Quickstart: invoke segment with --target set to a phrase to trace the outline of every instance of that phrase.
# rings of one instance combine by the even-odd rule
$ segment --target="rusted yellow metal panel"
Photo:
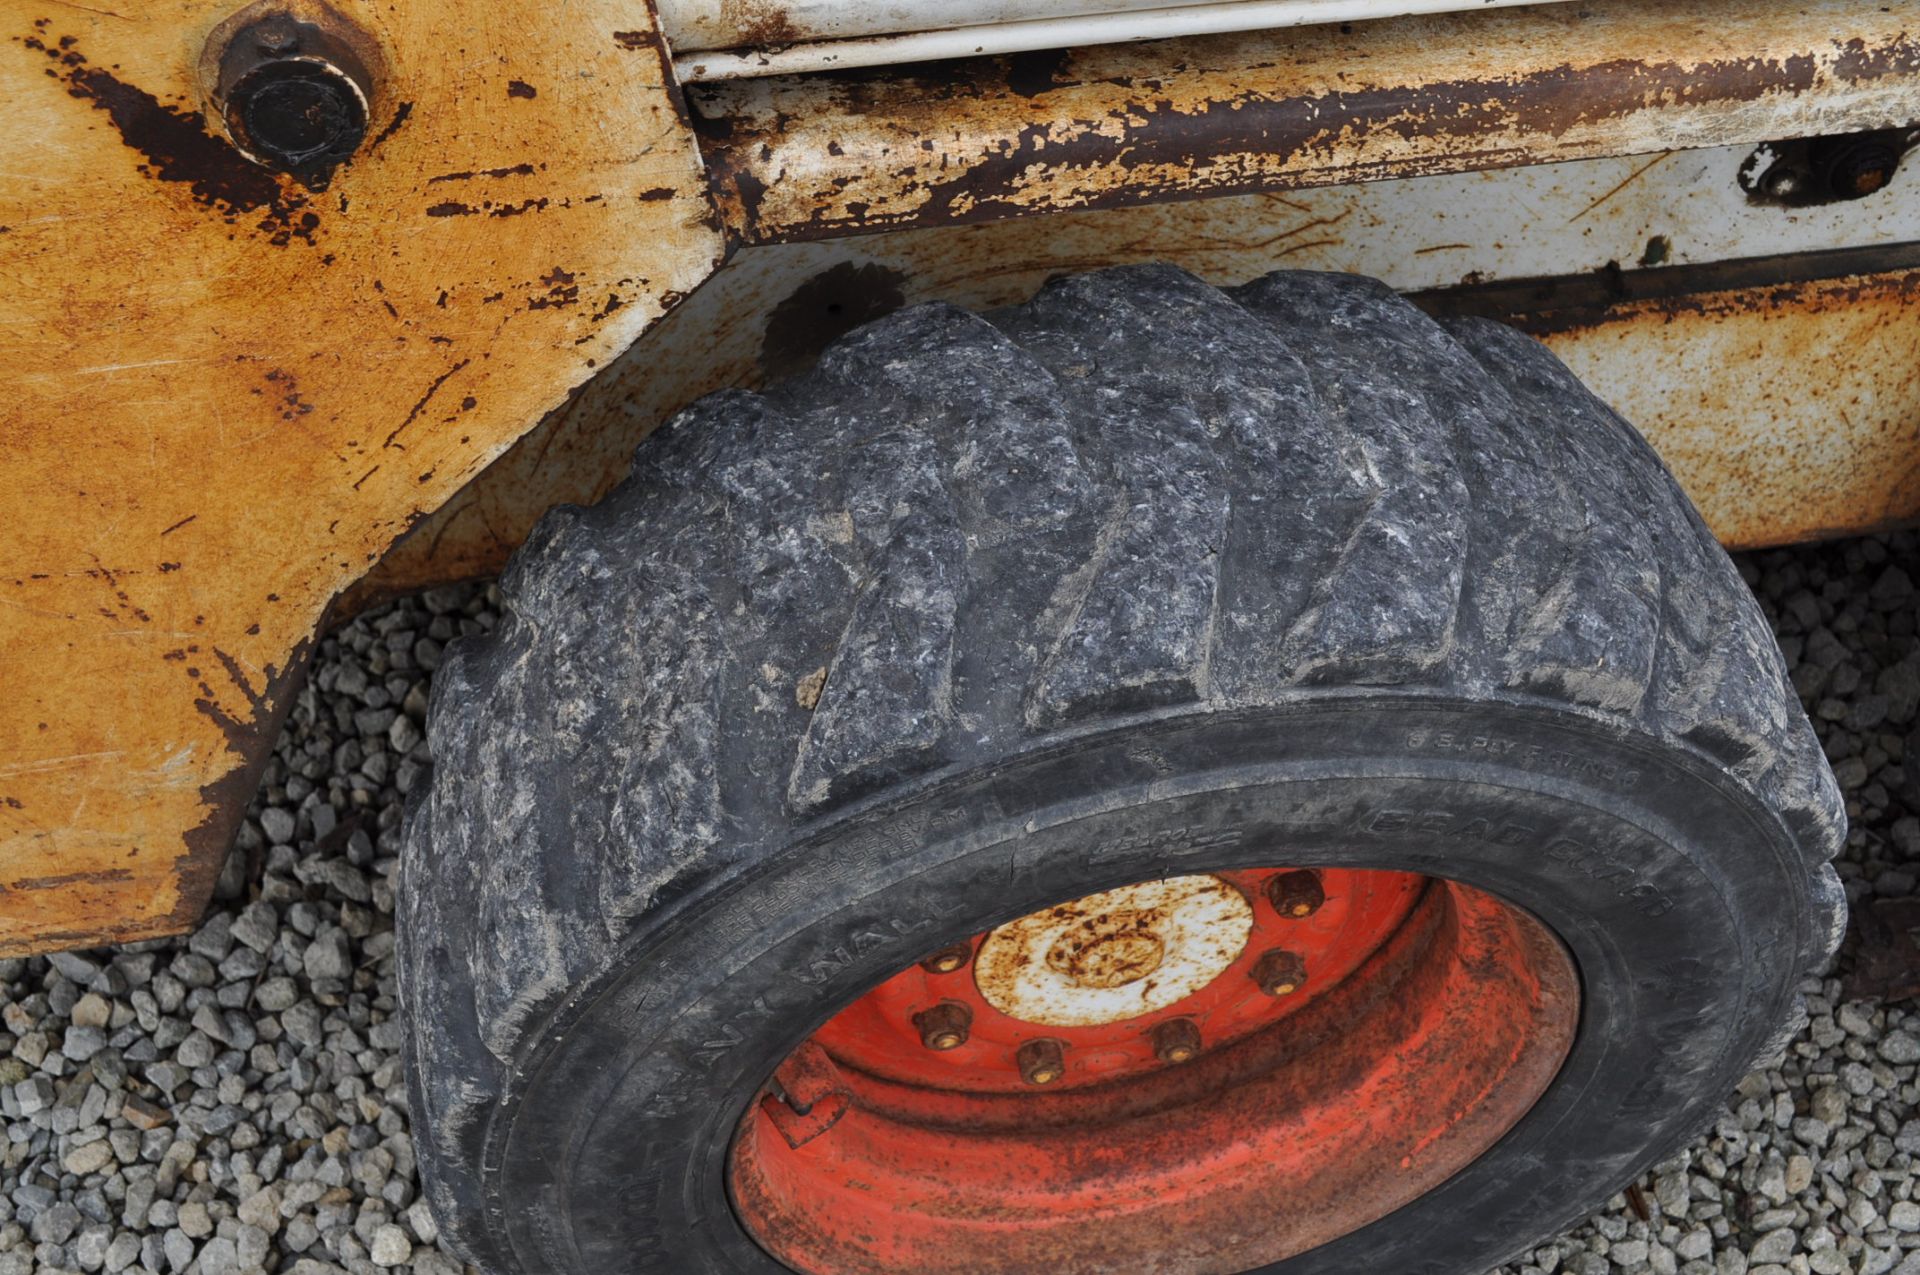
[[[415,521],[438,505],[710,272],[723,248],[647,6],[623,0],[577,0],[560,15],[538,0],[471,0],[455,5],[335,4],[381,51],[369,141],[322,193],[249,164],[204,124],[200,52],[231,7],[197,0],[90,5],[4,2],[0,80],[10,111],[0,206],[0,350],[10,389],[0,408],[0,545],[0,952],[176,930],[196,915],[287,701],[290,681],[329,602]]]
[[[701,114],[711,120],[708,148],[730,225],[744,242],[766,242],[1182,198],[1765,140],[1786,132],[1841,132],[1910,124],[1920,48],[1911,5],[1865,6],[1853,0],[1691,0],[1599,0],[1581,3],[959,62],[942,68],[862,78],[821,76],[732,82],[694,90]]]

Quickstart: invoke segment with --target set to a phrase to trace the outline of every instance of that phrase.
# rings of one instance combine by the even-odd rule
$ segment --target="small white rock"
[[[369,1252],[370,1259],[376,1266],[391,1267],[405,1264],[412,1256],[412,1244],[402,1227],[388,1223],[382,1225],[375,1230]]]

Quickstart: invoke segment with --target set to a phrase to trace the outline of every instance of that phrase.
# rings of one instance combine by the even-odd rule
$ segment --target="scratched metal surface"
[[[0,206],[0,360],[10,389],[0,404],[0,670],[0,952],[179,930],[197,916],[326,606],[416,520],[440,504],[709,271],[721,252],[694,149],[676,109],[647,7],[618,0],[583,0],[557,23],[537,0],[480,0],[449,7],[336,0],[384,54],[368,143],[322,195],[248,164],[204,124],[196,63],[207,34],[233,7],[205,0],[89,5],[0,0],[0,85],[10,109]]]
[[[692,90],[707,135],[704,144],[731,230],[745,242],[768,242],[1192,197],[1745,142],[1912,124],[1920,56],[1911,6],[1820,0],[1785,6],[1770,0],[1605,0],[1585,5],[1554,5],[967,61],[870,76],[820,75],[721,83]]]

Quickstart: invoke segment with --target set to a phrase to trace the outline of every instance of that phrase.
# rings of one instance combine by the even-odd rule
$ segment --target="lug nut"
[[[1275,997],[1287,996],[1296,992],[1305,984],[1307,972],[1303,959],[1297,954],[1279,949],[1268,950],[1261,956],[1251,972],[1253,979],[1265,994]]]
[[[1064,1060],[1062,1047],[1058,1041],[1047,1039],[1036,1039],[1023,1044],[1016,1053],[1016,1062],[1023,1080],[1032,1085],[1046,1085],[1056,1082],[1064,1073]]]
[[[943,1052],[958,1048],[968,1040],[972,1017],[971,1011],[965,1004],[955,1001],[943,1001],[932,1008],[915,1015],[912,1020],[919,1031],[923,1045],[930,1049]]]
[[[1318,873],[1308,870],[1296,870],[1270,877],[1266,890],[1269,901],[1278,914],[1289,919],[1301,919],[1313,915],[1325,902],[1325,893]]]
[[[938,974],[948,974],[958,971],[966,965],[973,955],[970,942],[963,941],[940,950],[919,962],[921,967],[929,973]]]
[[[1174,1018],[1158,1024],[1152,1031],[1152,1040],[1155,1054],[1161,1061],[1171,1064],[1185,1063],[1198,1056],[1201,1046],[1201,1039],[1198,1027],[1188,1018]]]

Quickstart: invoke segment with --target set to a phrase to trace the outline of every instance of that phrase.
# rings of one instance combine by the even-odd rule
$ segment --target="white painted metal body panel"
[[[779,42],[770,37],[777,33],[787,42],[843,39],[1001,25],[1007,23],[1188,7],[1218,7],[1222,0],[772,0],[750,4],[735,0],[660,0],[658,10],[672,47],[678,51],[711,50]]]
[[[1630,271],[1920,242],[1920,163],[1905,163],[1886,189],[1865,200],[1798,208],[1752,203],[1739,185],[1739,174],[1753,148],[1721,147],[1232,197],[1207,202],[1203,217],[1176,203],[1125,211],[1140,248],[1116,254],[1109,227],[1121,214],[1062,214],[1045,220],[1057,261],[1075,264],[1170,257],[1210,278],[1239,282],[1278,267],[1344,271],[1376,276],[1404,291],[1574,275],[1617,267]]]
[[[682,81],[742,78],[888,65],[955,58],[1546,3],[1565,0],[974,0],[968,3],[909,0],[659,0],[662,26]]]

